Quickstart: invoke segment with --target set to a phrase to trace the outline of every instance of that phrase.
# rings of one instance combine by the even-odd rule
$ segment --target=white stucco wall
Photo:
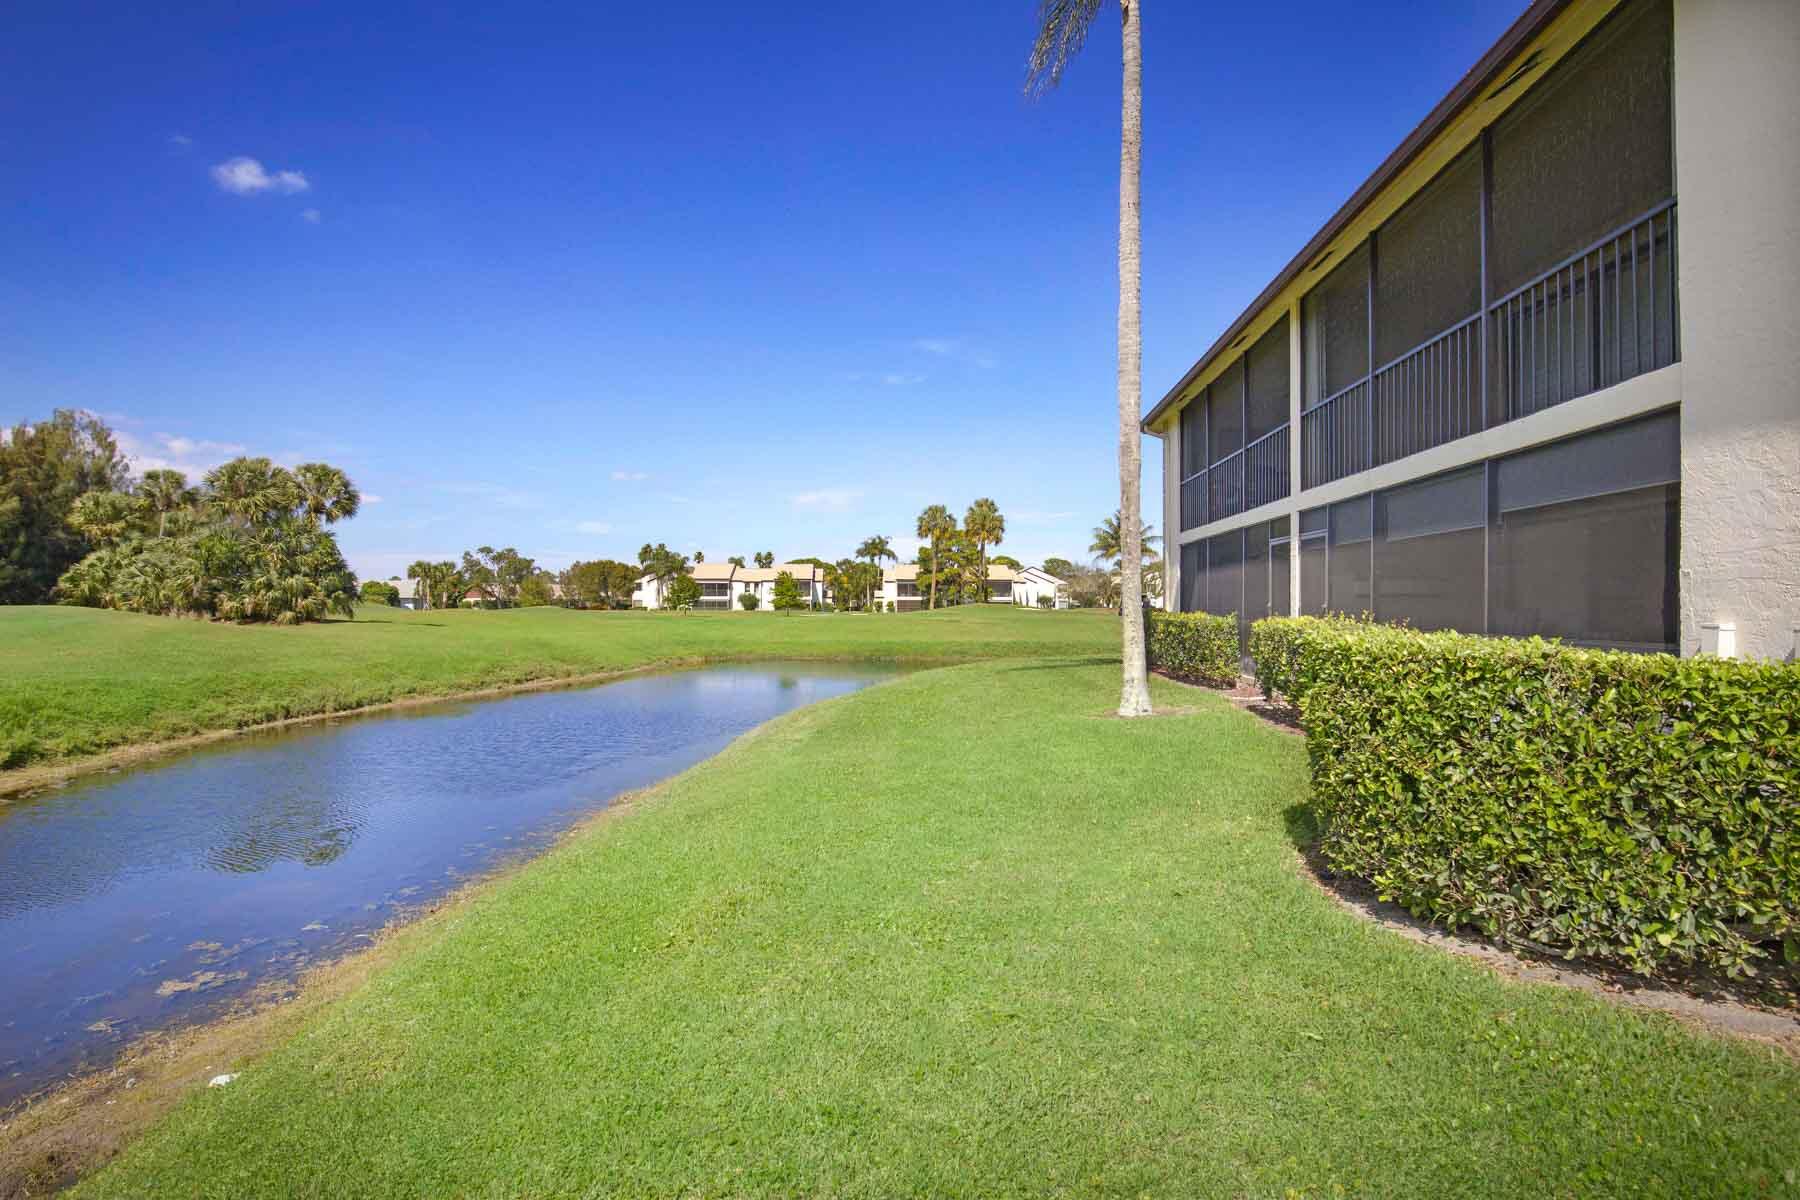
[[[1681,640],[1684,655],[1698,650],[1702,623],[1734,622],[1739,656],[1783,659],[1794,652],[1794,627],[1800,624],[1800,3],[1795,0],[1674,0],[1675,124],[1682,355]]]

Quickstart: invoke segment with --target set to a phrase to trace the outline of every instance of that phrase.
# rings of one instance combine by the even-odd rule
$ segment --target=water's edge
[[[297,715],[249,725],[205,731],[175,739],[131,743],[92,755],[0,770],[0,806],[86,776],[126,768],[147,767],[162,759],[241,737],[284,730],[315,723],[383,715],[421,707],[500,698],[543,691],[589,687],[639,675],[688,670],[714,666],[794,663],[853,666],[895,666],[929,669],[962,665],[979,659],[935,656],[867,656],[771,654],[753,655],[690,656],[577,675],[547,676],[525,681],[450,692],[417,694],[375,704]]]
[[[220,1074],[240,1069],[288,1041],[302,1026],[420,947],[418,940],[485,899],[493,891],[600,828],[630,815],[689,775],[777,727],[895,680],[887,679],[788,711],[743,731],[716,752],[651,785],[622,792],[557,833],[548,844],[507,858],[425,903],[399,913],[376,932],[367,944],[308,966],[296,977],[269,980],[222,1011],[145,1032],[121,1046],[108,1063],[23,1097],[0,1109],[0,1196],[24,1182],[62,1190],[100,1167],[181,1101]],[[662,665],[612,673],[608,678],[671,669]]]

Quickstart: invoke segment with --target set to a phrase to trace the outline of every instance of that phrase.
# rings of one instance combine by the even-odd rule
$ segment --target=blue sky
[[[633,557],[645,540],[708,553],[842,556],[878,532],[909,553],[918,509],[992,496],[1009,519],[1005,549],[1027,560],[1084,554],[1090,526],[1116,506],[1114,356],[1118,31],[1110,15],[1060,90],[1033,104],[1020,96],[1032,1],[845,5],[632,4],[60,4],[11,9],[0,51],[0,421],[83,407],[111,418],[140,464],[200,470],[237,452],[333,461],[350,471],[369,503],[339,534],[351,564],[368,577],[481,544],[512,545],[555,568],[579,557]],[[1153,5],[1145,20],[1145,404],[1153,403],[1519,12],[1516,1]],[[1146,496],[1161,485],[1147,441]]]

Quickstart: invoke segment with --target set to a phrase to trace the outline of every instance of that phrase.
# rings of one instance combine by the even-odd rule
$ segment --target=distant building
[[[747,592],[757,596],[759,610],[773,609],[776,578],[784,572],[792,575],[807,606],[822,604],[828,599],[823,570],[810,563],[783,563],[767,568],[738,566],[728,561],[695,564],[689,573],[701,589],[695,609],[734,610],[741,608],[740,595]],[[663,608],[662,598],[665,588],[654,576],[646,575],[639,580],[632,597],[632,608]]]
[[[396,579],[388,580],[390,586],[394,587],[398,594],[398,606],[405,609],[416,610],[427,607],[424,601],[421,581],[414,579]]]

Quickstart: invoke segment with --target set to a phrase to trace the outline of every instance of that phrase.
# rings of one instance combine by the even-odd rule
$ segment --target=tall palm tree
[[[943,539],[956,531],[956,520],[945,506],[934,504],[923,510],[917,519],[916,536],[930,544],[933,567],[930,585],[929,609],[935,610],[937,591],[937,567]]]
[[[304,463],[295,468],[292,474],[302,515],[315,527],[322,523],[328,524],[354,516],[360,507],[360,494],[343,470],[323,463]]]
[[[1093,539],[1088,550],[1109,563],[1117,562],[1122,557],[1121,524],[1120,513],[1113,514],[1093,529]],[[1155,534],[1153,526],[1140,522],[1140,540],[1144,556],[1151,559],[1158,558],[1158,552],[1152,547],[1163,539]]]
[[[872,608],[874,598],[874,592],[880,585],[881,572],[879,562],[883,559],[897,561],[897,556],[891,547],[889,538],[883,536],[875,536],[864,540],[856,552],[856,557],[868,559],[872,568],[871,573],[866,578],[867,605]]]
[[[964,517],[964,531],[974,544],[977,552],[978,589],[981,600],[985,602],[988,597],[988,566],[986,553],[988,546],[1000,544],[1004,539],[1005,522],[994,501],[986,497],[977,499],[969,508]]]
[[[194,502],[195,493],[189,488],[185,474],[171,469],[154,469],[146,472],[137,487],[137,493],[147,508],[158,515],[158,538],[167,537],[167,520],[170,513],[184,509]]]
[[[1142,355],[1140,194],[1142,135],[1142,60],[1140,0],[1119,0],[1122,20],[1122,80],[1118,263],[1119,275],[1117,386],[1121,514],[1123,527],[1120,558],[1123,640],[1123,678],[1119,715],[1124,718],[1151,714],[1144,649],[1140,523],[1141,462],[1139,429]],[[1105,0],[1038,0],[1039,29],[1028,61],[1027,94],[1038,95],[1059,83],[1068,62],[1079,51]]]

